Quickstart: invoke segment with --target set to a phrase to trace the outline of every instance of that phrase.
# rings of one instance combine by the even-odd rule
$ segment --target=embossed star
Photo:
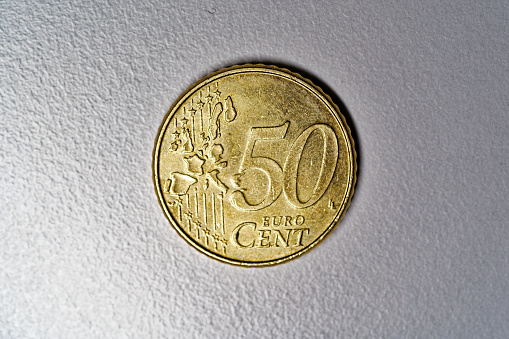
[[[183,204],[183,200],[181,196],[178,196],[175,200],[175,202],[176,204],[181,206]]]
[[[184,117],[181,119],[181,122],[182,126],[186,126],[189,120]]]
[[[204,102],[200,100],[200,102],[199,100],[196,104],[198,108],[198,109],[202,109],[202,107],[203,107],[205,103]]]
[[[176,131],[172,133],[172,134],[174,138],[174,140],[178,139],[180,135],[180,134],[176,129]]]
[[[187,111],[191,112],[192,115],[196,115],[195,114],[197,110],[193,107],[190,107],[192,108]]]
[[[173,141],[170,145],[169,150],[172,151],[177,151],[178,147],[178,143],[179,144],[177,141]]]
[[[221,93],[217,88],[215,92],[214,90],[214,93],[217,99],[219,99],[219,98],[221,94]]]
[[[204,232],[206,244],[208,246],[210,241],[209,238],[210,234],[210,230],[206,228],[203,228],[202,231]]]
[[[209,93],[205,98],[207,103],[208,102],[209,102],[213,100],[214,96],[213,96]]]

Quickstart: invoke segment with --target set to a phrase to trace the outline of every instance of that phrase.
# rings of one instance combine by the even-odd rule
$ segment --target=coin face
[[[261,65],[233,66],[212,74],[201,80],[188,89],[171,108],[160,129],[155,145],[153,165],[155,186],[160,203],[171,224],[186,241],[200,251],[220,261],[243,266],[262,266],[278,264],[295,258],[315,247],[332,231],[344,214],[352,197],[356,171],[355,152],[349,129],[338,109],[320,89],[304,78],[287,70]]]

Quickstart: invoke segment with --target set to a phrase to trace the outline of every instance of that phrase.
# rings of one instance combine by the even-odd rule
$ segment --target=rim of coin
[[[353,139],[350,128],[346,122],[345,118],[334,101],[318,86],[298,73],[277,66],[261,64],[252,64],[248,63],[224,68],[211,73],[200,79],[186,89],[176,100],[165,115],[163,121],[159,127],[152,156],[153,179],[159,203],[171,225],[186,242],[202,253],[221,262],[237,266],[252,267],[274,266],[295,259],[312,250],[328,237],[337,226],[343,217],[351,202],[357,178],[357,156]],[[264,72],[285,77],[300,84],[318,97],[328,108],[330,113],[335,117],[345,136],[348,152],[351,162],[346,193],[340,207],[333,220],[316,239],[298,251],[281,258],[263,261],[243,261],[229,258],[210,251],[183,231],[167,206],[159,180],[158,169],[160,161],[161,145],[167,128],[172,118],[189,97],[193,95],[196,91],[219,78],[241,72]]]

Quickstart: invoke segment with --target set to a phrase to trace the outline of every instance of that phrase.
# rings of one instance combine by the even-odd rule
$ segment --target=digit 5
[[[279,126],[261,127],[252,127],[249,132],[246,146],[239,168],[239,174],[246,170],[253,169],[261,171],[266,177],[268,182],[267,190],[262,201],[254,205],[249,203],[241,190],[237,190],[233,192],[230,198],[231,203],[237,208],[245,210],[259,210],[270,205],[279,197],[282,192],[283,186],[283,172],[282,168],[274,159],[264,156],[253,156],[253,152],[257,140],[276,140],[285,138],[290,122],[286,121],[285,123]]]

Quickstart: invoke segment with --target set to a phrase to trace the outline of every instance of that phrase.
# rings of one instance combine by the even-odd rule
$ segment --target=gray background
[[[274,1],[74,1],[0,1],[0,338],[243,338],[264,337],[283,338],[340,337],[509,338],[509,196],[509,3],[505,1]],[[276,267],[253,269],[234,267],[210,259],[187,245],[171,228],[156,200],[151,175],[152,151],[158,128],[171,104],[189,85],[208,73],[230,65],[246,62],[261,62],[287,66],[312,78],[340,102],[356,139],[359,156],[359,175],[353,202],[340,226],[316,249],[297,260]]]

